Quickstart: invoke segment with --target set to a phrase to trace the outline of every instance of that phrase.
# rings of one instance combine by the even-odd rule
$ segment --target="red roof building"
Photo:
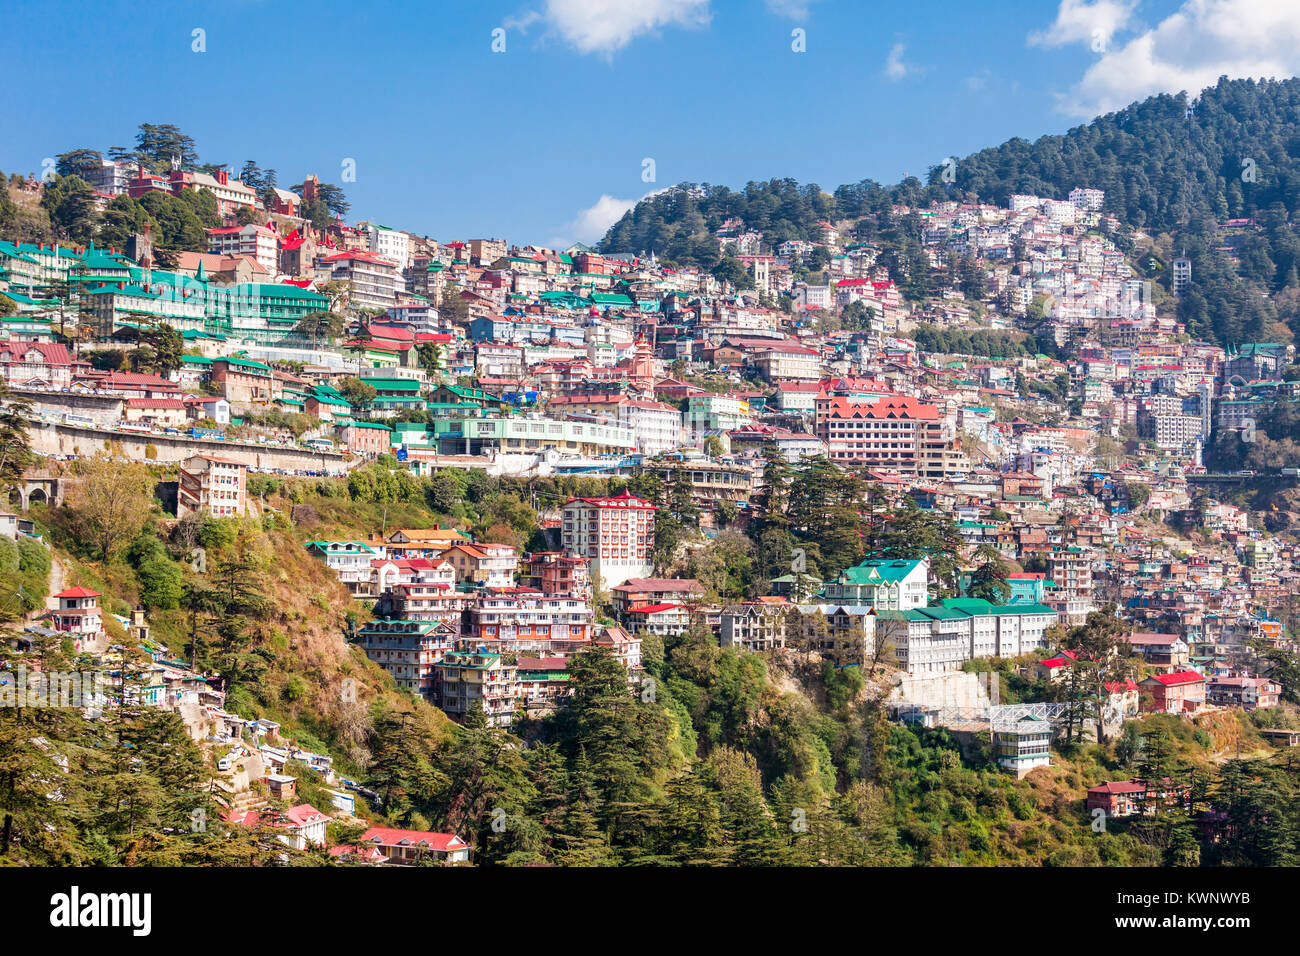
[[[848,397],[835,397],[818,405],[815,428],[817,437],[827,444],[830,459],[838,463],[850,463],[897,470],[903,474],[926,478],[944,478],[943,457],[950,443],[945,438],[942,417],[936,405],[922,403],[910,396],[889,396],[868,404]]]
[[[454,834],[373,827],[365,832],[357,842],[358,849],[376,848],[388,863],[405,864],[414,863],[426,855],[448,863],[468,862],[470,857],[469,845]]]
[[[572,498],[562,506],[561,541],[566,554],[590,557],[592,578],[599,588],[615,587],[632,578],[646,576],[653,571],[652,554],[654,539],[654,512],[658,509],[650,502],[624,491],[621,495],[602,498]]]
[[[325,844],[329,818],[309,804],[301,804],[282,811],[266,810],[261,811],[233,812],[225,815],[228,822],[247,827],[262,825],[285,831],[279,838],[285,844],[297,850],[305,850],[310,845],[321,846]]]
[[[1139,683],[1142,712],[1155,713],[1198,713],[1206,704],[1207,680],[1205,676],[1195,671],[1181,671],[1172,673],[1152,675]]]
[[[63,387],[72,384],[71,359],[64,345],[56,343],[43,343],[16,341],[0,341],[0,378],[10,385],[50,386]]]
[[[98,604],[100,593],[83,587],[71,587],[52,596],[58,601],[58,608],[47,612],[43,617],[51,629],[65,634],[72,638],[76,652],[98,652],[103,650],[107,642],[107,636],[103,627],[102,612]]]

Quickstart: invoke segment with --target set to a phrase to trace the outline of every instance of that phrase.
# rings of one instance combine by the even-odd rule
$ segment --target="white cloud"
[[[986,68],[981,70],[974,74],[965,78],[964,82],[968,90],[975,92],[981,91],[987,88],[992,73]]]
[[[553,238],[550,243],[556,248],[564,248],[576,241],[592,244],[604,236],[610,227],[642,199],[654,194],[657,190],[639,198],[623,199],[604,194],[591,206],[578,212],[575,218],[563,227],[564,236]]]
[[[1133,101],[1161,92],[1198,92],[1225,75],[1234,78],[1288,77],[1300,73],[1300,5],[1291,0],[1186,0],[1178,10],[1124,44],[1110,47],[1066,94],[1059,97],[1058,109],[1070,115],[1087,118],[1119,109]],[[1062,0],[1062,11],[1072,1]]]
[[[1061,0],[1055,22],[1047,29],[1030,33],[1029,44],[1057,48],[1072,43],[1087,43],[1099,52],[1105,52],[1115,34],[1127,26],[1138,4],[1137,0]]]
[[[903,58],[906,49],[905,44],[898,42],[891,49],[887,57],[884,73],[891,81],[899,81],[909,74],[917,72],[917,68],[905,62]]]
[[[544,23],[549,34],[554,34],[583,54],[596,53],[607,57],[626,46],[635,38],[667,26],[696,27],[707,25],[710,19],[709,0],[638,0],[634,4],[622,0],[545,0],[542,11],[532,10],[507,19],[504,26],[524,32],[536,22]]]

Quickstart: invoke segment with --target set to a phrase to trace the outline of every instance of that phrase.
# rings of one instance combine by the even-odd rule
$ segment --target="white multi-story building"
[[[624,395],[594,396],[573,395],[554,398],[549,404],[549,410],[556,413],[566,412],[584,415],[603,416],[631,430],[635,441],[635,451],[649,456],[679,450],[685,439],[681,412],[675,407],[659,401],[630,398]]]
[[[472,651],[452,651],[445,654],[436,666],[438,706],[455,719],[463,719],[476,708],[480,708],[489,726],[508,727],[513,723],[518,707],[519,690],[517,665],[500,654],[477,649]]]
[[[654,504],[625,492],[620,496],[601,498],[572,498],[563,506],[561,539],[565,551],[570,555],[590,557],[592,579],[601,588],[611,588],[635,577],[649,577],[653,571],[652,553],[654,541]]]
[[[208,230],[208,252],[233,257],[246,256],[253,259],[273,276],[278,273],[278,242],[276,234],[264,226],[250,224],[240,227],[221,228]]]
[[[1104,190],[1088,188],[1077,188],[1070,191],[1068,195],[1069,202],[1081,210],[1099,212],[1103,207],[1105,194]]]
[[[90,184],[97,192],[114,197],[128,193],[129,184],[136,168],[133,164],[126,162],[115,162],[111,160],[101,158],[99,169],[91,174]]]
[[[374,595],[375,563],[383,564],[384,546],[372,546],[358,541],[314,541],[306,543],[306,549],[337,573],[339,579],[353,595]]]
[[[941,604],[898,612],[878,612],[878,632],[894,643],[894,652],[899,666],[909,674],[931,674],[958,670],[969,659],[994,657],[1016,657],[1046,645],[1046,630],[1060,618],[1053,608],[1037,604],[993,605],[981,599],[946,599]]]
[[[753,362],[765,379],[770,382],[789,380],[818,381],[822,376],[821,354],[815,350],[789,342],[774,343],[771,347],[757,349]]]
[[[1064,624],[1072,625],[1082,624],[1093,607],[1092,552],[1076,546],[1053,549],[1046,557],[1053,586],[1046,591],[1046,603],[1061,612]]]
[[[800,283],[795,285],[793,290],[795,303],[809,309],[832,309],[835,299],[833,287],[829,285],[813,286]]]
[[[397,292],[403,287],[397,264],[391,259],[367,252],[353,251],[327,257],[320,262],[329,271],[323,278],[327,281],[345,281],[349,283],[349,297],[352,304],[358,307],[388,309],[396,304]]]
[[[246,505],[245,482],[247,466],[240,462],[208,455],[194,455],[180,464],[177,499],[177,515],[181,517],[206,511],[217,517],[236,517],[244,515]]]
[[[407,233],[382,226],[366,225],[366,229],[369,251],[392,261],[401,269],[406,269],[410,263],[410,238]]]
[[[720,647],[737,647],[756,652],[766,651],[784,647],[786,643],[786,615],[789,605],[749,602],[725,607],[720,615]]]
[[[369,659],[384,668],[393,678],[399,688],[419,694],[432,701],[434,697],[434,668],[444,655],[453,649],[456,636],[456,631],[445,623],[431,620],[382,619],[369,622],[358,632],[358,641]]]
[[[479,596],[479,604],[470,610],[471,634],[475,646],[505,653],[547,654],[564,649],[564,642],[584,643],[590,639],[594,612],[588,601],[566,594],[545,594],[533,588],[486,589]]]
[[[753,423],[754,419],[748,400],[729,395],[708,394],[689,396],[685,422],[688,430],[695,432],[710,430],[732,431]]]
[[[1020,779],[1037,767],[1050,766],[1050,747],[1053,731],[1051,722],[1034,716],[1025,716],[1015,723],[995,728],[994,733],[994,743],[997,749],[999,766]]]

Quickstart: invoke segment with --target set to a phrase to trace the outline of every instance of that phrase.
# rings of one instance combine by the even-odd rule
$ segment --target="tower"
[[[654,362],[653,351],[649,343],[642,338],[637,339],[631,369],[630,382],[638,391],[644,394],[652,394],[654,385]]]

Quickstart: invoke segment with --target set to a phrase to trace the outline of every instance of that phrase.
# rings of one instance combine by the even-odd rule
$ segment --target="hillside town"
[[[163,246],[151,220],[120,242],[0,239],[0,381],[31,456],[10,484],[0,534],[48,552],[54,514],[76,498],[88,462],[137,462],[155,469],[162,525],[301,528],[297,551],[324,570],[351,618],[335,644],[358,649],[398,693],[432,706],[457,725],[520,731],[568,707],[584,660],[597,652],[620,664],[632,697],[654,703],[659,686],[642,652],[692,635],[726,651],[856,673],[879,691],[891,722],[992,741],[998,768],[1016,780],[1054,763],[1063,736],[1106,741],[1147,720],[1275,710],[1298,690],[1276,666],[1293,648],[1297,619],[1296,470],[1280,460],[1226,469],[1215,456],[1229,438],[1249,451],[1258,421],[1297,400],[1295,346],[1255,340],[1225,347],[1192,338],[1173,306],[1192,278],[1188,258],[1147,269],[1133,253],[1146,236],[1104,212],[1105,193],[1083,181],[1060,197],[1013,194],[1007,207],[953,201],[887,209],[891,221],[915,223],[928,287],[920,292],[890,241],[826,220],[813,238],[774,240],[743,219],[713,224],[725,268],[691,268],[652,250],[551,249],[497,238],[430,237],[318,210],[335,190],[310,173],[290,189],[245,183],[231,173],[102,158],[81,167],[88,207],[103,216],[127,200],[201,195],[214,211],[203,252]],[[67,576],[54,555],[45,605],[12,617],[3,660],[9,690],[41,671],[38,649],[57,641],[96,678],[89,711],[151,706],[176,713],[209,760],[212,791],[230,826],[271,829],[287,851],[318,847],[337,863],[473,863],[480,848],[471,834],[388,826],[375,790],[334,770],[337,757],[227,694],[233,678],[151,634],[152,608],[84,571]],[[380,505],[379,521],[339,538],[340,518],[309,520],[281,481],[336,482],[340,497]],[[1125,777],[1086,788],[1086,806],[1120,818],[1184,799],[1179,784]],[[419,481],[437,519],[416,526],[393,519],[405,494],[376,488]],[[839,524],[793,503],[852,481]],[[469,522],[464,501],[485,511],[508,489],[529,517]],[[16,176],[9,192],[37,206],[56,181]],[[1297,746],[1300,729],[1265,727],[1277,747]],[[1225,250],[1256,224],[1220,222]],[[179,558],[199,574],[212,546]],[[341,821],[351,828],[345,842],[326,836]]]

